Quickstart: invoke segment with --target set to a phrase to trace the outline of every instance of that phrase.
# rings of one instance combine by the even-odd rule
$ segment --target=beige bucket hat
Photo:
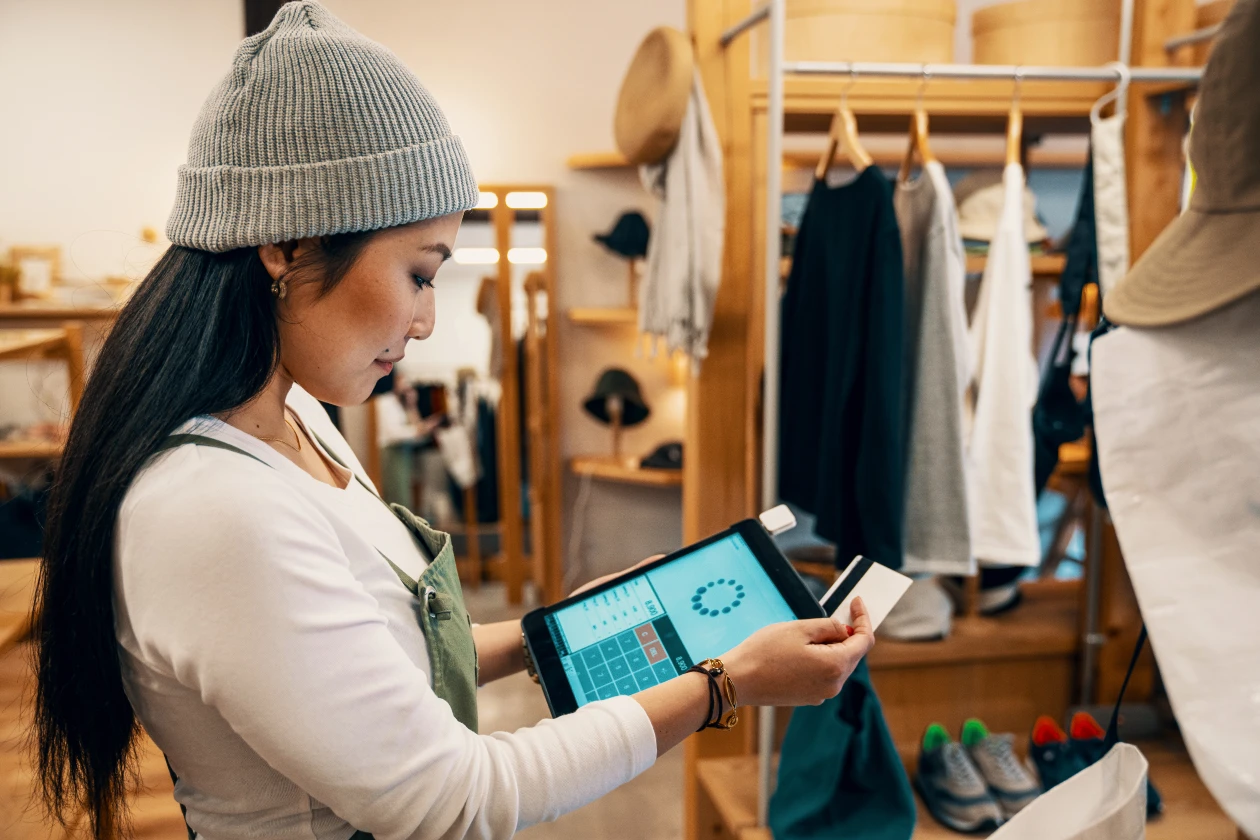
[[[687,109],[694,75],[694,53],[690,39],[685,33],[670,27],[659,27],[648,34],[634,56],[621,86],[614,121],[614,136],[619,149],[633,164],[652,164],[664,159],[676,145]]]
[[[958,182],[954,189],[955,199],[958,206],[959,232],[964,239],[983,241],[992,241],[1006,202],[1002,170],[981,170],[970,174]],[[1047,231],[1037,218],[1036,199],[1031,189],[1024,186],[1024,229],[1026,242],[1035,243],[1044,241],[1048,235]]]
[[[1190,142],[1190,159],[1198,180],[1188,208],[1163,231],[1124,279],[1104,300],[1104,313],[1116,324],[1147,327],[1170,325],[1197,318],[1260,289],[1260,154],[1260,15],[1260,0],[1238,0],[1222,27],[1204,74]]]

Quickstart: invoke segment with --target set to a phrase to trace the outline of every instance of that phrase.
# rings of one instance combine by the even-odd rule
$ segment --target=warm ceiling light
[[[499,263],[499,253],[497,249],[485,247],[464,247],[455,249],[453,256],[454,261],[459,264],[470,265],[482,265]]]
[[[547,206],[547,197],[544,192],[530,191],[508,192],[505,203],[508,207],[514,209],[540,209]]]
[[[547,258],[547,253],[544,248],[534,247],[519,247],[508,250],[508,259],[511,264],[520,264],[535,265],[545,263]]]
[[[479,194],[479,200],[474,209],[492,209],[498,205],[498,197],[496,193],[492,192],[481,191]]]

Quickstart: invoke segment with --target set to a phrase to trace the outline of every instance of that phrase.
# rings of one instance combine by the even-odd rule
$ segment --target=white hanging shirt
[[[354,827],[382,840],[509,837],[517,830],[572,810],[619,786],[655,762],[655,733],[643,708],[630,697],[613,698],[516,732],[481,735],[468,731],[431,688],[427,651],[415,611],[419,607],[380,554],[416,578],[427,564],[407,529],[356,479],[341,490],[316,480],[260,440],[211,418],[197,418],[180,429],[220,439],[262,459],[206,447],[188,445],[155,457],[130,487],[119,513],[114,571],[116,626],[126,691],[145,729],[168,756],[180,780],[176,793],[200,839],[346,840]],[[360,477],[364,471],[318,402],[295,386],[287,404]]]
[[[1003,177],[1005,196],[1003,209],[988,255],[970,331],[973,378],[973,420],[969,438],[972,481],[969,496],[972,550],[982,565],[1034,566],[1040,562],[1040,540],[1037,522],[1034,477],[1034,452],[1031,415],[1038,388],[1037,366],[1032,353],[1032,281],[1029,255],[1023,227],[1024,175],[1018,163],[1006,166]]]
[[[1102,481],[1123,555],[1176,718],[1197,772],[1218,802],[1247,835],[1260,838],[1260,646],[1256,606],[1260,603],[1260,378],[1260,293],[1253,293],[1234,304],[1184,324],[1154,329],[1121,328],[1094,341],[1091,387]]]

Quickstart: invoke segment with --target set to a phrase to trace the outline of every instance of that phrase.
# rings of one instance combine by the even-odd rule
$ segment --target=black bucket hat
[[[636,211],[629,211],[622,214],[608,233],[594,235],[594,239],[604,245],[615,253],[628,259],[642,258],[646,256],[649,238],[649,227],[643,215]]]
[[[611,424],[612,420],[608,410],[608,400],[612,397],[620,397],[622,401],[622,425],[627,427],[636,425],[647,419],[650,414],[650,410],[642,398],[640,385],[629,372],[619,368],[610,368],[601,373],[592,392],[584,401],[584,408],[592,416],[604,423]]]

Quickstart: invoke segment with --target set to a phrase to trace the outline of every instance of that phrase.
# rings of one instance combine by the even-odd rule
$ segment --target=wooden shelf
[[[1165,812],[1159,819],[1147,823],[1147,840],[1226,840],[1235,836],[1235,827],[1215,802],[1199,777],[1183,745],[1171,737],[1139,741],[1137,745],[1150,762],[1151,777],[1164,796]],[[766,830],[756,828],[758,764],[755,754],[703,759],[697,762],[696,771],[701,801],[706,808],[705,816],[714,822],[712,840],[749,840],[770,836]],[[961,836],[935,822],[917,795],[918,819],[912,840],[950,840]],[[1022,751],[1026,741],[1017,733],[1017,749]]]
[[[1066,263],[1066,258],[1064,254],[1048,254],[1034,255],[1030,258],[1033,277],[1057,277],[1062,274]],[[968,254],[966,258],[966,270],[968,274],[979,274],[983,272],[987,259],[985,255]]]
[[[934,133],[991,133],[1004,131],[1012,97],[1013,80],[957,80],[941,79],[932,81],[923,98]],[[1056,82],[1029,80],[1022,83],[1020,102],[1027,136],[1045,133],[1088,133],[1090,106],[1112,86],[1099,82]],[[914,110],[921,85],[917,79],[859,79],[848,95],[849,105],[857,116],[860,131],[871,133],[905,133],[907,116]],[[790,132],[826,132],[842,93],[851,83],[847,77],[792,77],[785,78],[785,128]],[[767,106],[767,81],[763,78],[750,80],[753,110],[764,112]]]
[[[63,329],[33,329],[31,330],[0,330],[0,360],[25,359],[32,355],[61,347],[67,335]]]
[[[577,475],[587,475],[602,480],[646,486],[665,487],[681,487],[683,482],[682,470],[673,470],[646,468],[637,466],[634,460],[620,459],[610,456],[577,456],[570,461],[570,469]]]
[[[567,314],[570,321],[575,324],[589,326],[614,326],[619,325],[638,326],[638,313],[636,308],[628,307],[593,307],[591,308],[573,308],[568,310]]]
[[[989,149],[956,149],[942,148],[934,150],[938,159],[948,168],[1001,168],[1004,164],[1004,150],[999,148]],[[1034,146],[1028,150],[1028,168],[1065,169],[1079,169],[1085,165],[1086,157],[1083,152],[1040,149]],[[575,170],[628,169],[635,167],[620,152],[594,152],[574,155],[566,160],[567,167]],[[817,165],[822,146],[817,149],[798,149],[786,150],[783,155],[784,171],[811,170]],[[868,149],[878,166],[899,167],[904,153],[904,143],[898,138],[896,148],[880,146],[872,143]]]
[[[1058,278],[1063,272],[1065,265],[1065,256],[1061,254],[1044,254],[1030,257],[1033,278]],[[973,255],[966,256],[966,271],[968,275],[977,275],[983,273],[987,258],[982,255]],[[790,273],[792,258],[789,254],[781,257],[780,266],[780,273],[781,279],[786,279]]]
[[[633,166],[623,154],[617,151],[582,153],[572,155],[566,160],[566,164],[569,169],[579,170],[629,168]]]
[[[53,300],[28,299],[20,301],[0,304],[0,320],[29,320],[54,321],[77,320],[114,320],[121,310],[121,303],[101,305],[85,305]]]
[[[49,441],[29,440],[18,440],[14,441],[0,441],[0,459],[19,459],[24,458],[47,459],[55,459],[60,457],[64,448],[63,444]]]

